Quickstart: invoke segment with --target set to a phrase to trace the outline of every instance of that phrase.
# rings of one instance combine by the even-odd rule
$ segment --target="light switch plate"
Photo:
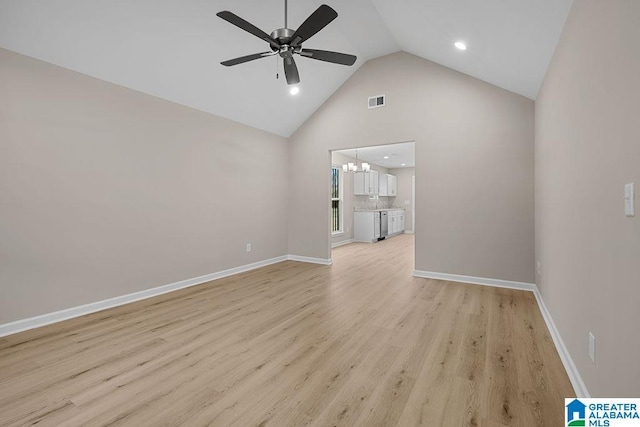
[[[635,200],[634,187],[634,183],[629,183],[625,185],[624,203],[625,201],[625,215],[629,217],[635,216]]]
[[[596,341],[595,337],[592,332],[589,332],[589,356],[593,363],[595,364],[596,350]]]

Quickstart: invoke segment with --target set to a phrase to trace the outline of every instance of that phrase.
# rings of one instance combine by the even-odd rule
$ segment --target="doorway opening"
[[[415,141],[384,145],[371,146],[331,151],[331,181],[330,234],[329,238],[332,249],[355,243],[375,244],[402,234],[415,233]],[[363,246],[363,251],[369,246]]]

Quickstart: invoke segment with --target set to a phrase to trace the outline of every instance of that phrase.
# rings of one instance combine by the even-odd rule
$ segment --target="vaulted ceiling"
[[[529,98],[535,99],[573,0],[375,0],[325,1],[339,13],[338,18],[304,44],[305,48],[332,50],[358,55],[358,61],[351,67],[330,64],[295,56],[301,78],[299,95],[291,96],[284,79],[281,61],[270,57],[232,67],[219,65],[223,60],[268,50],[266,43],[217,17],[219,10],[230,10],[268,33],[284,24],[284,0],[49,0],[0,0],[0,43],[1,47],[136,90],[227,118],[283,136],[289,136],[367,60],[402,50],[457,70]],[[318,0],[290,0],[288,26],[295,29],[324,1]],[[468,45],[467,51],[458,51],[452,44],[460,39]]]

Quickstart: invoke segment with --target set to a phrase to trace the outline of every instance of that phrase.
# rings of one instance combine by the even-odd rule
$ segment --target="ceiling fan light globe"
[[[463,51],[467,49],[466,43],[465,43],[461,41],[458,41],[454,43],[454,46],[458,49]]]

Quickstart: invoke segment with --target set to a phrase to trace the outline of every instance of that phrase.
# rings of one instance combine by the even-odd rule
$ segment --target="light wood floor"
[[[563,423],[564,398],[574,394],[532,294],[528,292],[413,278],[413,235],[403,235],[375,244],[352,244],[333,250],[334,266],[285,262],[162,296],[0,339],[0,425],[105,425],[225,425],[412,426],[554,426]]]

